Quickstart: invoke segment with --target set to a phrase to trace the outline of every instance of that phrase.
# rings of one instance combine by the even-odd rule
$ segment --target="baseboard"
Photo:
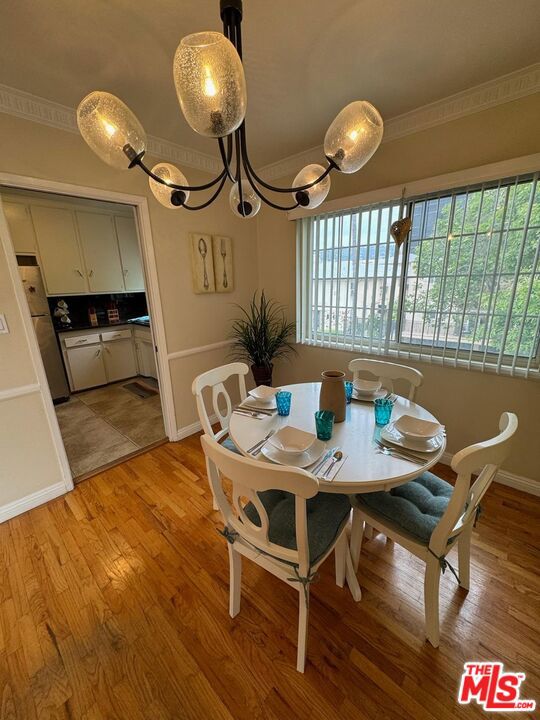
[[[526,477],[517,475],[501,469],[496,476],[495,481],[499,483],[536,496],[540,496],[540,482],[534,480]],[[446,465],[450,465],[453,456],[451,453],[445,452],[439,461]]]
[[[32,509],[68,492],[66,486],[62,481],[48,487],[30,494],[22,498],[7,504],[0,507],[0,523],[8,520],[27,511]]]
[[[176,436],[170,440],[178,441],[190,436],[202,430],[202,427],[200,421],[191,424],[177,429]],[[213,424],[219,421],[216,415],[212,415],[209,419],[212,425]]]

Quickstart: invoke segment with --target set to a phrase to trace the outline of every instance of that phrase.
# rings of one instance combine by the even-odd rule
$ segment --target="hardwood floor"
[[[358,573],[364,596],[359,604],[335,585],[333,561],[323,564],[320,581],[312,587],[308,657],[305,676],[296,673],[297,594],[263,570],[245,561],[241,613],[232,621],[228,615],[228,567],[226,543],[218,533],[219,516],[212,511],[198,436],[173,445],[167,444],[91,478],[68,495],[0,525],[0,718],[44,718],[195,719],[382,718],[451,720],[486,716],[477,705],[459,706],[456,697],[463,664],[466,660],[501,660],[509,669],[528,673],[520,695],[540,701],[540,590],[539,567],[540,513],[538,499],[495,484],[483,503],[484,512],[473,538],[471,591],[465,594],[448,571],[441,581],[441,647],[436,650],[423,641],[422,565],[407,552],[378,536],[364,545]],[[532,717],[526,713],[511,713],[507,717]]]

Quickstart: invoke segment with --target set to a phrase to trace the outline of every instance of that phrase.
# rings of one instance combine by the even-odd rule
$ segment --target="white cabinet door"
[[[125,291],[144,291],[144,278],[137,234],[136,226],[134,218],[116,216],[115,221],[125,285]]]
[[[157,379],[157,372],[156,363],[153,345],[151,341],[146,341],[139,338],[137,341],[137,348],[139,371],[140,374],[147,377],[151,377]]]
[[[37,253],[37,248],[35,234],[30,213],[29,206],[16,202],[10,202],[4,200],[2,204],[8,224],[12,241],[16,253]]]
[[[77,219],[82,249],[86,267],[90,292],[96,293],[105,292],[122,292],[124,288],[123,275],[115,229],[112,215],[88,212],[76,211]]]
[[[88,292],[88,287],[77,237],[74,214],[71,210],[56,208],[36,206],[31,206],[31,213],[36,235],[46,288],[48,295],[83,294]]]
[[[89,346],[68,349],[66,353],[74,390],[80,390],[105,384],[107,383],[107,379],[101,345],[87,345]]]
[[[137,373],[137,367],[133,344],[131,338],[127,339],[114,340],[103,343],[103,348],[105,364],[108,381],[112,382],[135,376]]]

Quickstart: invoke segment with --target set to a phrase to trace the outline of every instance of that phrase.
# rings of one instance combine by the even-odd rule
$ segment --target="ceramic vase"
[[[340,371],[332,370],[322,372],[322,381],[320,395],[319,409],[332,411],[335,416],[335,423],[343,422],[345,420],[346,408],[346,399],[344,379],[346,374]]]

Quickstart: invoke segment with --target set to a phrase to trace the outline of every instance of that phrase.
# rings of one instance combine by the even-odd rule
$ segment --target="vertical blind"
[[[298,222],[299,282],[298,330],[300,342],[353,349],[365,353],[386,354],[521,375],[537,374],[540,325],[540,191],[538,175],[505,179],[498,182],[409,199],[406,209],[413,222],[407,242],[398,249],[389,233],[391,223],[400,217],[402,210],[398,201],[365,206],[348,211],[305,218]]]

